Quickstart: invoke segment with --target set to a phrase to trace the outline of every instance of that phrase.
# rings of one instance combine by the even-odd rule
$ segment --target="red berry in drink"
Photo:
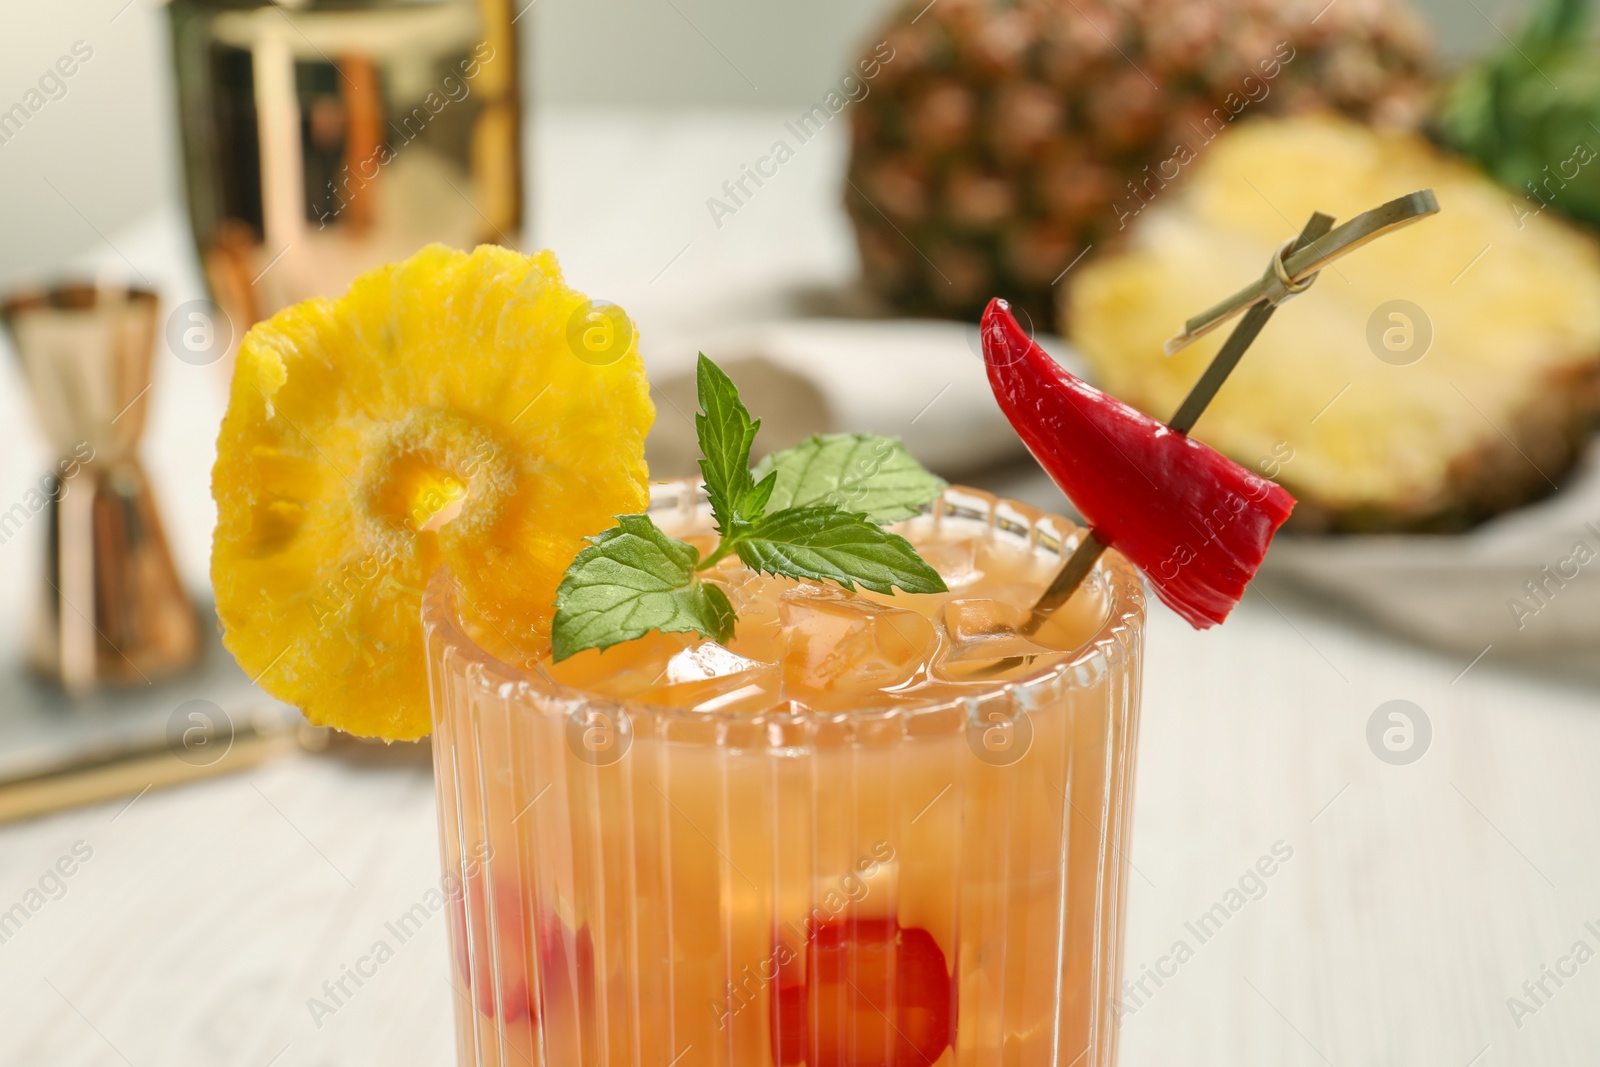
[[[789,945],[779,958],[789,959],[773,988],[772,1045],[774,1060],[782,1067],[804,1063],[809,1067],[929,1067],[955,1042],[956,988],[943,952],[929,930],[900,927],[891,919],[852,920],[843,918],[810,928],[811,938],[804,946]]]

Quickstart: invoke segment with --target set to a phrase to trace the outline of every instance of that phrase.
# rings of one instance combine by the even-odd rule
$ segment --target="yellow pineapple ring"
[[[218,516],[210,567],[225,646],[269,694],[300,707],[312,722],[389,740],[416,739],[429,731],[429,705],[419,607],[424,585],[441,565],[450,566],[473,613],[530,661],[547,650],[556,586],[586,537],[613,525],[613,515],[643,511],[649,499],[643,441],[655,414],[631,327],[584,347],[588,300],[564,284],[552,253],[525,256],[487,245],[469,254],[433,244],[405,261],[365,273],[339,300],[316,299],[288,308],[250,330],[242,342],[212,477]]]

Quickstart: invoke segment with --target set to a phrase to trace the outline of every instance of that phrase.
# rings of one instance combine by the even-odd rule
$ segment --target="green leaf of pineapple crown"
[[[699,412],[694,420],[702,456],[700,467],[720,540],[702,560],[696,547],[663,534],[646,514],[618,516],[618,525],[592,538],[571,564],[558,588],[552,635],[552,658],[558,662],[586,649],[603,650],[651,632],[694,632],[723,643],[733,636],[737,617],[723,589],[698,575],[733,554],[751,569],[778,576],[866,588],[884,594],[946,592],[942,578],[904,538],[880,526],[912,516],[945,488],[945,482],[921,467],[897,439],[868,434],[815,435],[795,447],[767,455],[753,471],[748,458],[761,421],[752,419],[727,373],[702,353],[696,365]]]

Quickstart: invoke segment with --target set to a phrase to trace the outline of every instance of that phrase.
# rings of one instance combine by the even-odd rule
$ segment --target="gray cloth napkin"
[[[1279,537],[1270,551],[1262,572],[1295,579],[1329,597],[1359,607],[1397,629],[1438,646],[1474,657],[1492,645],[1495,655],[1545,659],[1580,657],[1600,661],[1600,445],[1598,441],[1559,492],[1547,500],[1509,512],[1465,534],[1326,538]]]

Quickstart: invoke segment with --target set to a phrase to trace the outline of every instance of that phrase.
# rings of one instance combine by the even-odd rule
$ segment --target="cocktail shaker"
[[[519,78],[511,0],[172,0],[170,13],[188,205],[203,270],[216,304],[230,317],[234,342],[255,322],[296,301],[339,294],[362,271],[406,256],[433,240],[464,248],[487,242],[516,246],[522,226]]]

